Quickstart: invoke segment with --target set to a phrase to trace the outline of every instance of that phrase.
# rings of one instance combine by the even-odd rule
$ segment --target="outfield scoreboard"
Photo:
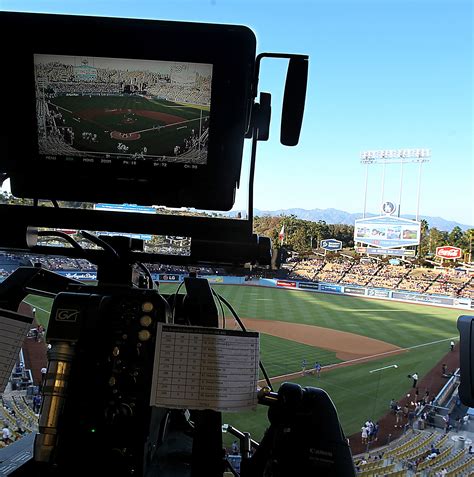
[[[409,246],[416,246],[420,244],[421,225],[419,221],[410,220],[392,216],[385,215],[381,216],[356,220],[354,228],[354,242],[383,249],[392,249]]]

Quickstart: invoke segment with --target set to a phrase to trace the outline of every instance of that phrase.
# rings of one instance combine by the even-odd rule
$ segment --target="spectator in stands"
[[[429,402],[429,396],[430,392],[428,388],[427,390],[426,388],[423,400],[425,404]]]
[[[38,325],[37,328],[36,336],[36,340],[37,342],[41,342],[44,337],[44,331],[45,331],[43,326],[42,325]]]
[[[239,453],[239,447],[237,439],[232,442],[231,449],[232,455],[238,455]]]
[[[401,407],[399,406],[397,406],[396,413],[396,422],[394,426],[395,428],[400,427],[402,427],[402,423],[403,411]]]
[[[377,441],[378,439],[379,426],[379,422],[376,422],[374,425],[372,432],[372,441]]]
[[[40,394],[38,392],[33,398],[33,410],[35,414],[38,414],[40,409],[42,399]]]
[[[44,368],[41,368],[41,383],[39,388],[40,392],[45,384],[47,372],[47,368],[46,367],[42,367]]]
[[[446,435],[449,431],[450,427],[450,414],[446,414],[448,415],[443,416],[444,425],[445,429],[445,430]]]
[[[469,422],[469,415],[467,414],[465,414],[462,419],[463,421],[463,426],[467,426]]]
[[[12,434],[9,428],[8,424],[5,424],[2,430],[2,440],[5,444],[6,445],[10,444],[12,441]]]
[[[22,421],[18,418],[16,421],[16,425],[17,429],[16,432],[22,436],[26,433],[26,430],[24,429]]]
[[[437,455],[440,454],[440,450],[434,446],[433,442],[430,449],[431,453],[436,453]]]
[[[419,428],[422,430],[426,429],[426,423],[428,418],[428,414],[427,412],[423,412],[420,417],[419,424]]]
[[[426,458],[427,461],[428,459],[428,461],[433,459],[437,457],[438,454],[432,450],[428,455]]]

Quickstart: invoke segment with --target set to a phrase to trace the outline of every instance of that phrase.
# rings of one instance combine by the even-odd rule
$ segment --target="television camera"
[[[256,52],[255,33],[243,26],[79,16],[2,12],[0,16],[0,38],[5,45],[28,32],[31,42],[19,41],[3,53],[8,72],[0,77],[5,99],[0,130],[2,182],[9,177],[13,195],[24,200],[24,205],[0,205],[2,228],[0,247],[8,251],[86,259],[97,265],[97,286],[87,285],[37,266],[19,268],[0,285],[0,316],[25,318],[15,311],[28,293],[54,298],[47,334],[49,364],[42,389],[43,401],[32,459],[11,475],[21,476],[81,476],[87,473],[122,476],[222,476],[225,471],[240,475],[223,453],[220,398],[231,400],[241,392],[218,387],[206,389],[208,402],[191,396],[193,404],[184,406],[178,383],[164,384],[157,377],[168,357],[165,339],[206,339],[206,352],[218,363],[222,341],[236,339],[236,354],[245,342],[254,348],[253,378],[258,375],[258,349],[253,332],[229,332],[219,327],[219,309],[226,305],[238,323],[242,323],[230,304],[210,288],[208,281],[192,274],[184,279],[185,293],[161,294],[144,263],[202,266],[212,264],[271,266],[272,260],[271,240],[253,234],[253,184],[257,142],[269,139],[271,94],[258,91],[259,67],[264,58],[283,58],[289,61],[282,112],[281,143],[291,147],[298,143],[304,107],[308,67],[307,55]],[[267,385],[259,390],[251,383],[248,402],[267,406],[270,425],[259,445],[248,433],[227,427],[241,441],[242,457],[240,473],[243,477],[301,475],[355,476],[349,447],[329,396],[322,390],[285,382],[276,393],[262,366]],[[249,177],[248,217],[244,220],[192,215],[139,214],[89,208],[88,203],[108,202],[225,211],[232,209],[241,175],[244,139],[252,141]],[[177,257],[144,249],[144,241],[129,234],[166,235],[191,238],[191,252]],[[63,232],[63,228],[81,230],[82,243]],[[43,237],[53,237],[63,245],[44,245]]]

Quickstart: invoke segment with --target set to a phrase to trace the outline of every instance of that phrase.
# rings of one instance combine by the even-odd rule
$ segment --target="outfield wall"
[[[209,275],[197,275],[208,280],[212,284],[243,285],[261,286],[297,290],[302,290],[312,292],[328,293],[398,301],[470,310],[474,308],[474,302],[469,298],[455,298],[447,296],[423,294],[414,292],[377,288],[319,282],[312,282],[293,280],[271,279],[253,279],[249,280],[244,277]],[[153,280],[164,283],[178,283],[184,280],[185,274],[160,274],[152,273]],[[96,280],[96,272],[59,271],[59,273],[68,277],[80,280]]]

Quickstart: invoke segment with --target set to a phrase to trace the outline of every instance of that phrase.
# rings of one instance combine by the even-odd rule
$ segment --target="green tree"
[[[421,225],[420,230],[420,250],[419,248],[420,253],[419,254],[420,258],[425,258],[430,251],[429,242],[429,226],[428,222],[424,219],[423,218],[420,222]]]
[[[437,247],[443,246],[448,244],[448,232],[438,230],[437,228],[430,228],[428,236],[428,242],[429,250],[430,254],[434,254]]]
[[[448,239],[449,245],[460,247],[462,248],[463,244],[463,233],[462,229],[458,226],[455,226],[450,233],[449,232]]]
[[[474,239],[474,228],[472,228],[465,231],[463,236],[463,240],[466,245],[465,250],[468,254],[468,261],[472,263],[472,251]]]
[[[342,242],[343,248],[350,248],[354,247],[354,240],[353,242],[354,234],[354,226],[345,224],[332,224],[328,226],[329,228],[329,236],[326,238],[333,238]]]

